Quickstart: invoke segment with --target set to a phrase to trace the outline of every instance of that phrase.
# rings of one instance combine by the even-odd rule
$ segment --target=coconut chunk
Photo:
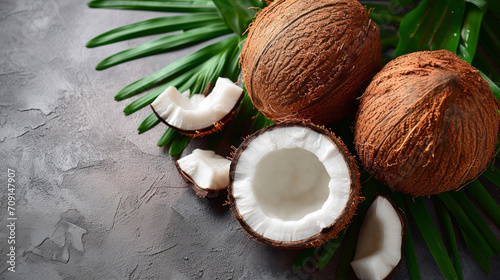
[[[212,151],[208,150],[195,149],[192,153],[180,159],[175,163],[181,175],[187,182],[191,183],[190,187],[194,189],[200,196],[213,196],[219,194],[223,190],[227,189],[229,182],[229,169],[231,161],[219,155]]]
[[[405,230],[405,221],[399,209],[388,199],[382,196],[378,196],[372,203],[365,216],[359,233],[354,260],[350,263],[358,279],[367,280],[386,279],[395,272],[400,263],[402,255],[402,249]]]
[[[314,126],[296,123],[290,124],[285,123],[268,127],[250,136],[236,151],[231,167],[230,176],[229,199],[234,215],[247,232],[259,241],[276,247],[297,248],[316,246],[334,236],[347,225],[356,207],[359,188],[359,179],[356,166],[340,140],[325,130]]]
[[[169,87],[152,102],[151,106],[158,118],[169,126],[184,134],[191,136],[200,136],[220,129],[235,112],[239,105],[243,97],[243,90],[229,79],[225,78],[218,78],[214,87],[210,94],[206,96],[199,94],[195,94],[190,97],[191,94],[189,90],[181,93],[174,87]]]

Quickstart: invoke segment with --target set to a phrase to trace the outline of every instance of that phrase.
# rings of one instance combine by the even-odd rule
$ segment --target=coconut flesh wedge
[[[176,166],[181,176],[198,195],[202,197],[213,197],[226,192],[229,182],[229,169],[231,161],[219,155],[212,151],[208,150],[195,149],[192,153],[180,159],[176,162]]]
[[[349,223],[358,203],[359,187],[359,175],[356,164],[341,141],[327,130],[313,125],[294,123],[283,123],[269,126],[248,137],[235,152],[230,171],[230,185],[228,191],[228,196],[233,214],[247,232],[259,242],[279,248],[294,249],[317,246],[332,238]]]
[[[406,230],[406,223],[402,211],[390,200],[382,196],[377,196],[369,208],[364,218],[363,223],[359,232],[354,259],[351,263],[352,268],[359,279],[365,280],[388,279],[393,276],[400,264],[403,250],[403,243]]]
[[[160,120],[169,126],[183,134],[192,137],[202,136],[220,130],[223,126],[234,114],[239,106],[244,95],[242,88],[234,84],[230,79],[224,78],[218,78],[213,89],[208,95],[196,94],[190,97],[191,94],[189,90],[181,93],[174,87],[169,87],[154,100],[151,104],[153,111]]]

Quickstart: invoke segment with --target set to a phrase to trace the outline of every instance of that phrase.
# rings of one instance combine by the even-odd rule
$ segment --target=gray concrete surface
[[[121,11],[89,9],[84,0],[0,0],[0,187],[0,261],[0,279],[300,279],[332,279],[336,268],[332,264],[319,273],[309,269],[291,271],[291,264],[298,252],[274,249],[251,240],[243,231],[221,199],[200,199],[190,189],[175,188],[185,185],[174,169],[174,161],[166,150],[155,145],[165,127],[159,126],[141,136],[136,133],[137,124],[151,112],[147,108],[127,118],[121,111],[131,101],[115,102],[112,96],[124,86],[158,69],[199,47],[130,62],[101,72],[93,70],[98,61],[108,55],[148,40],[138,39],[94,49],[84,48],[86,40],[111,28],[160,15],[152,12]],[[492,258],[492,273],[488,276],[480,270],[461,244],[461,257],[465,279],[500,279],[499,256]],[[414,232],[423,279],[442,279],[439,271],[419,234]],[[9,237],[9,218],[15,217],[16,272],[8,271]],[[15,172],[15,215],[8,215],[8,167]],[[407,270],[403,265],[395,279],[408,279]],[[192,142],[186,152],[204,144],[203,140]],[[498,189],[493,189],[499,202]]]

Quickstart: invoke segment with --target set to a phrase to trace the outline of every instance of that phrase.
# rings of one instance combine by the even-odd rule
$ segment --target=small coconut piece
[[[355,161],[339,138],[323,128],[308,124],[298,123],[283,123],[272,125],[258,131],[247,138],[236,151],[231,164],[228,197],[234,216],[248,233],[259,242],[279,248],[297,249],[319,245],[336,236],[349,222],[357,207],[360,183],[358,170]]]
[[[199,137],[220,130],[230,119],[234,114],[239,106],[244,95],[242,89],[227,78],[218,78],[212,91],[208,95],[196,94],[190,97],[191,94],[189,90],[181,93],[174,87],[169,87],[162,93],[151,103],[151,107],[158,118],[167,125],[185,135],[192,137]]]
[[[359,232],[354,259],[351,263],[351,265],[357,277],[362,280],[367,280],[390,279],[396,272],[401,262],[403,251],[403,244],[406,231],[406,221],[403,213],[391,199],[378,195],[374,200],[367,211]]]
[[[257,13],[255,21],[251,24],[240,56],[244,82],[249,95],[255,107],[266,117],[276,122],[289,121],[300,121],[307,119],[316,124],[326,124],[337,121],[354,111],[357,105],[356,97],[381,67],[382,57],[380,35],[377,25],[370,18],[369,12],[357,0],[275,0],[267,7]]]
[[[226,193],[229,182],[229,169],[231,161],[215,153],[214,151],[208,150],[195,149],[192,153],[180,159],[175,163],[178,171],[181,176],[198,195],[202,197],[213,197],[223,193]]]
[[[469,181],[478,177],[494,156],[499,128],[500,120],[498,112],[498,103],[487,82],[476,69],[451,52],[444,50],[411,53],[392,60],[375,76],[363,95],[357,115],[354,129],[356,150],[366,170],[388,186],[404,193],[416,196],[427,196],[459,188]]]

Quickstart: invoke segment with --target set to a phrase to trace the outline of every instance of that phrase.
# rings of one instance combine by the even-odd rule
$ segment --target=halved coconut
[[[247,232],[259,242],[280,248],[294,249],[317,246],[334,237],[348,224],[357,206],[360,186],[358,169],[354,159],[347,150],[341,140],[325,129],[313,125],[298,123],[283,123],[266,127],[247,138],[236,151],[231,164],[228,196],[233,214]]]
[[[364,219],[359,233],[354,260],[350,263],[358,279],[389,279],[393,276],[400,264],[403,252],[403,244],[406,231],[406,221],[402,212],[390,199],[382,196],[377,196],[368,210]]]
[[[213,197],[226,192],[229,182],[229,169],[231,161],[219,155],[212,151],[208,150],[195,149],[192,153],[180,159],[176,162],[176,166],[181,176],[198,195],[202,197]]]
[[[151,107],[158,118],[164,123],[183,134],[192,137],[199,137],[220,130],[234,114],[239,106],[244,95],[242,89],[227,78],[218,78],[213,89],[208,95],[196,94],[190,97],[191,94],[189,90],[181,93],[174,87],[169,87],[162,93],[151,103]]]

